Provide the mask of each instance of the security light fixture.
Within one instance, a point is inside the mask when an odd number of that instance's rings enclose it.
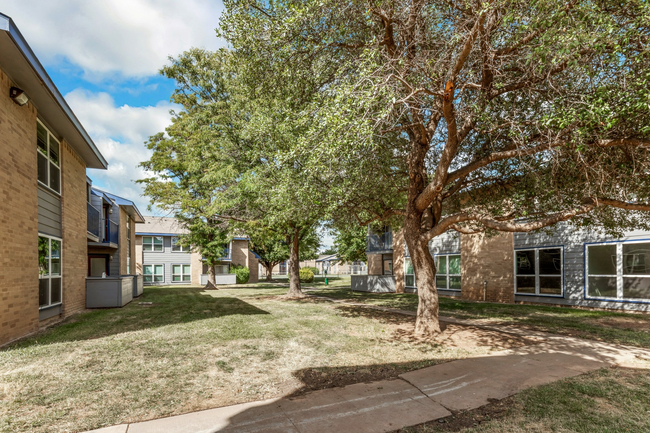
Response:
[[[16,87],[11,87],[10,92],[10,96],[13,101],[17,104],[21,106],[25,105],[29,101],[29,97],[26,95],[24,91]]]

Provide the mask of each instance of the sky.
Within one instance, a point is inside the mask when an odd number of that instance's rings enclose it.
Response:
[[[152,135],[163,131],[170,122],[170,111],[176,107],[168,101],[174,89],[174,82],[159,75],[160,68],[167,64],[170,56],[174,57],[193,47],[214,50],[225,45],[224,41],[217,38],[215,32],[223,6],[222,1],[208,0],[2,0],[0,12],[11,17],[82,124],[109,163],[108,170],[87,169],[87,174],[93,181],[93,185],[134,201],[144,215],[161,214],[157,209],[147,210],[149,199],[142,196],[142,188],[135,180],[144,178],[147,174],[137,165],[150,157],[151,153],[143,144]],[[323,235],[323,243],[331,245],[331,237]]]

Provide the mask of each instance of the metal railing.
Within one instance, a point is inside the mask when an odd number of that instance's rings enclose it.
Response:
[[[100,211],[93,206],[89,203],[87,203],[87,231],[98,238],[100,237]]]
[[[378,251],[393,250],[393,243],[392,232],[386,232],[381,235],[377,235],[375,234],[367,236],[367,251],[370,252],[374,251]]]
[[[119,226],[118,224],[114,222],[109,220],[107,239],[104,240],[104,242],[108,242],[116,244],[120,243],[119,242]]]

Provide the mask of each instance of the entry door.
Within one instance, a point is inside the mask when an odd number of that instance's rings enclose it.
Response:
[[[102,256],[89,256],[89,276],[94,277],[101,277],[104,272],[108,275],[108,270],[107,261],[106,257]]]

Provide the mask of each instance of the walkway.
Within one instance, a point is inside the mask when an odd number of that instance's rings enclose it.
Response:
[[[407,373],[395,379],[316,391],[296,398],[280,398],[213,409],[149,421],[115,426],[93,431],[97,433],[137,433],[280,432],[302,433],[333,432],[387,432],[448,416],[454,411],[474,409],[489,403],[493,399],[502,399],[530,387],[544,384],[614,365],[634,366],[647,365],[646,361],[650,361],[650,351],[521,329],[513,326],[490,326],[480,321],[443,318],[448,322],[482,327],[512,334],[540,337],[542,343],[478,357],[450,362]],[[372,307],[377,309],[401,312],[381,307]]]

